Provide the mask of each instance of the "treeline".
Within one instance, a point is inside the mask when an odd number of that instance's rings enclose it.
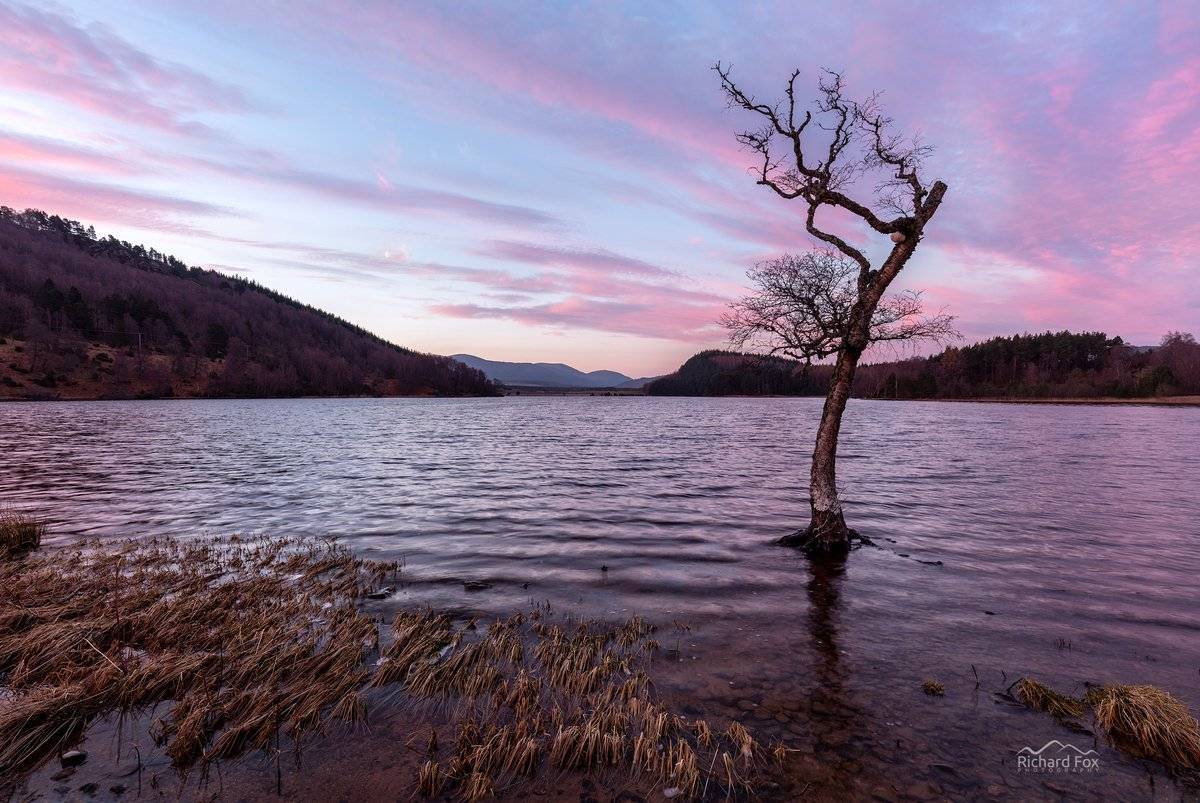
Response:
[[[187,265],[175,257],[110,237],[99,238],[92,227],[36,210],[20,212],[0,206],[0,396],[42,398],[211,396],[492,395],[497,389],[482,373],[454,360],[398,347],[344,320],[241,278]]]
[[[1101,333],[1062,332],[998,337],[965,347],[951,347],[936,355],[860,366],[853,389],[858,397],[900,399],[937,398],[1134,398],[1200,394],[1200,347],[1190,333],[1169,332],[1156,347],[1135,347]],[[645,390],[652,395],[824,395],[828,386],[830,367],[826,365],[805,366],[797,361],[709,350],[691,358],[675,373],[651,383]]]

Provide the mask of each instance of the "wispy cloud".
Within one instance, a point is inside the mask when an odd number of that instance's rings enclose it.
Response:
[[[180,233],[195,233],[201,230],[179,220],[179,216],[209,216],[230,214],[231,210],[208,203],[175,196],[123,188],[104,183],[70,178],[0,163],[0,199],[22,198],[22,205],[42,208],[88,221],[126,224],[132,222],[147,228]]]
[[[145,172],[144,168],[126,160],[98,150],[55,139],[25,135],[0,129],[0,160],[21,164],[67,168],[87,174],[120,175],[130,175]]]
[[[245,112],[255,106],[242,90],[184,66],[155,58],[99,23],[81,24],[66,15],[28,5],[0,3],[0,81],[10,90],[20,90],[52,98],[74,107],[124,122],[190,137],[211,137],[215,132],[211,127],[195,119],[197,112]]]
[[[603,248],[573,248],[525,242],[491,241],[476,249],[476,253],[488,257],[537,265],[557,267],[581,273],[612,275],[665,276],[672,275],[671,271],[635,258],[624,256]]]
[[[492,306],[480,304],[449,304],[433,305],[430,310],[439,315],[462,318],[504,319],[531,326],[565,329],[582,329],[672,340],[692,341],[714,336],[715,330],[711,306],[672,303],[675,299],[669,290],[662,289],[657,292],[650,290],[637,302],[630,302],[573,297],[549,303],[533,305]]]

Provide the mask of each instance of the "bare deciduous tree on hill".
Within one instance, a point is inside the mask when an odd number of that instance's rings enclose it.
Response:
[[[818,98],[810,109],[797,106],[796,87],[799,71],[794,71],[786,84],[784,100],[773,104],[761,103],[734,83],[729,66],[719,63],[714,66],[730,106],[744,109],[761,117],[762,127],[737,134],[738,141],[761,159],[755,170],[757,183],[802,206],[806,231],[826,247],[798,257],[786,256],[763,263],[749,273],[758,292],[734,304],[723,321],[737,346],[755,348],[807,360],[837,356],[816,439],[810,476],[811,522],[805,529],[780,540],[815,554],[848,550],[854,532],[846,524],[836,485],[837,440],[858,362],[871,342],[947,337],[953,334],[949,316],[921,317],[920,297],[912,292],[884,299],[886,290],[915,252],[948,187],[943,181],[926,182],[921,164],[931,149],[892,131],[892,121],[881,113],[877,94],[860,103],[845,97],[842,75],[826,71],[818,84]],[[864,250],[817,221],[820,211],[840,210],[867,225],[871,233],[889,237],[891,249],[878,266],[873,266]],[[874,187],[863,193],[859,188],[875,179]]]

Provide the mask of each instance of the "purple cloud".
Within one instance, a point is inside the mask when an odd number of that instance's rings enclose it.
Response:
[[[117,223],[133,223],[148,228],[196,235],[201,230],[174,219],[178,216],[208,216],[230,214],[229,209],[202,202],[162,194],[127,189],[102,183],[62,177],[0,163],[0,197],[21,206],[37,207],[87,221]]]
[[[156,59],[98,23],[84,26],[60,14],[20,4],[0,5],[0,79],[7,88],[47,96],[74,107],[125,122],[190,137],[210,137],[216,133],[210,127],[191,118],[196,112],[245,112],[253,106],[241,89],[215,80],[190,68]]]

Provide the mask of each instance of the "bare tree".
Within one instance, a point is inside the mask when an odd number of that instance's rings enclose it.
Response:
[[[781,354],[806,363],[838,354],[843,348],[848,335],[848,327],[857,299],[857,265],[831,249],[818,249],[799,256],[788,254],[761,262],[746,273],[756,291],[732,304],[720,322],[730,333],[730,341],[736,348],[774,355]],[[920,291],[909,290],[880,300],[870,320],[868,338],[870,343],[907,341],[921,339],[941,341],[957,337],[951,315],[924,316]]]
[[[755,179],[784,199],[800,201],[805,210],[805,231],[831,249],[795,257],[787,256],[756,267],[750,275],[760,292],[735,304],[725,320],[735,342],[807,360],[837,356],[816,439],[810,476],[811,520],[807,528],[780,540],[813,553],[846,551],[855,532],[847,527],[836,487],[836,454],[841,422],[860,357],[872,342],[944,335],[951,331],[948,317],[921,318],[919,296],[909,293],[884,300],[884,293],[912,256],[948,187],[942,180],[928,184],[922,174],[922,161],[931,149],[892,132],[892,121],[880,112],[877,93],[861,103],[845,98],[842,75],[827,70],[818,82],[818,97],[810,109],[797,107],[796,88],[799,70],[792,72],[782,102],[763,104],[734,84],[729,65],[715,64],[729,106],[746,109],[762,118],[762,127],[737,134],[738,141],[759,157]],[[863,249],[818,223],[817,213],[837,209],[866,224],[871,232],[889,237],[891,250],[876,268]]]

